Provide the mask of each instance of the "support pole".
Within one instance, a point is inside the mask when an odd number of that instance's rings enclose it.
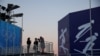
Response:
[[[93,42],[92,39],[93,41],[92,36],[92,24],[91,20],[92,22],[91,10],[91,0],[89,0],[89,7],[90,11],[89,9],[90,14],[89,12],[90,16],[89,14],[90,20],[90,30],[91,42],[91,46]],[[91,56],[93,56],[93,48],[91,48]]]

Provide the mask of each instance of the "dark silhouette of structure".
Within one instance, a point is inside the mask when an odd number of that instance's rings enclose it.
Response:
[[[7,8],[4,6],[0,5],[0,19],[4,21],[6,21],[10,23],[15,23],[15,21],[11,21],[12,17],[22,17],[23,15],[23,13],[13,14],[12,15],[12,11],[18,8],[20,8],[20,6],[12,4],[8,4],[7,7]]]

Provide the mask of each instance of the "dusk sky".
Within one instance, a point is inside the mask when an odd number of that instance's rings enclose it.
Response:
[[[53,42],[54,44],[54,50],[56,54],[58,50],[57,48],[58,48],[57,44],[58,45],[57,41],[58,39],[58,21],[63,18],[63,17],[69,13],[82,10],[87,9],[89,9],[89,0],[0,0],[0,3],[5,6],[7,6],[8,3],[12,3],[13,4],[18,5],[21,7],[15,10],[14,9],[14,13],[21,13],[25,14],[23,15],[23,26],[24,32],[23,30],[22,44],[25,45],[26,45],[27,36],[28,37],[30,37],[33,43],[35,37],[40,38],[38,37],[43,36],[45,40],[46,41]],[[91,0],[91,5],[92,7],[96,7],[100,6],[100,0]],[[15,24],[21,27],[21,22],[22,24],[21,20],[22,18],[15,18],[15,20],[19,23]]]

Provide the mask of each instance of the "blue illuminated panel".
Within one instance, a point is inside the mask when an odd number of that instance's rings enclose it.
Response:
[[[19,27],[12,24],[10,24],[1,20],[0,21],[0,49],[4,50],[5,48],[6,50],[6,46],[9,48],[16,47],[20,47],[21,43],[22,31],[23,30]]]

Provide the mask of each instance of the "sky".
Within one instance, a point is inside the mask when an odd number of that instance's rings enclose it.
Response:
[[[90,8],[89,7],[89,0],[0,0],[0,3],[5,6],[7,6],[8,3],[12,3],[13,4],[18,5],[21,7],[15,10],[14,11],[15,15],[17,13],[21,13],[25,14],[23,16],[23,31],[24,29],[23,34],[22,41],[22,45],[26,45],[27,38],[30,37],[33,43],[35,37],[40,38],[38,37],[43,36],[45,40],[46,41],[53,42],[54,52],[57,53],[58,49],[58,45],[57,47],[58,43],[57,44],[58,40],[58,21],[68,14],[69,13],[82,10]],[[100,0],[91,0],[91,7],[96,7],[100,6]],[[15,18],[15,19],[18,23],[15,24],[17,25],[19,25],[17,26],[22,27],[22,17],[18,18]]]

